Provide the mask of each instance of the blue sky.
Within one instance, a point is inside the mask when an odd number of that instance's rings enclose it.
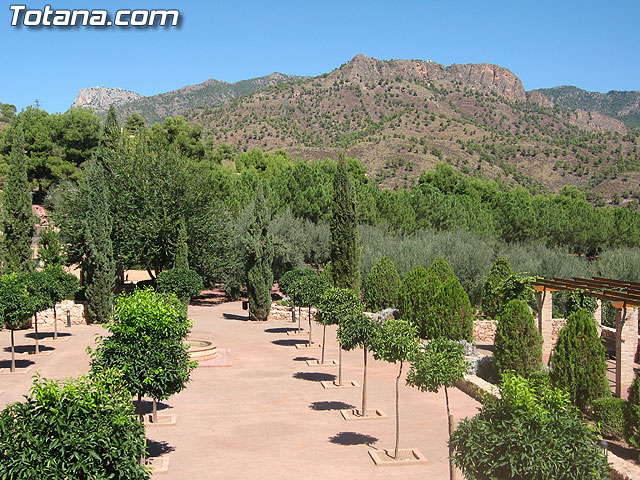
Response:
[[[593,91],[640,90],[640,27],[640,1],[480,1],[476,0],[408,1],[234,1],[144,0],[119,1],[50,1],[52,8],[109,9],[173,8],[182,11],[180,28],[137,28],[75,29],[11,27],[10,2],[0,12],[0,41],[3,67],[0,77],[0,102],[15,104],[20,109],[38,100],[48,112],[66,111],[81,88],[99,85],[125,88],[147,96],[214,78],[231,82],[276,72],[315,76],[332,70],[359,53],[382,59],[398,58],[429,59],[443,64],[487,62],[507,67],[522,79],[526,89],[570,84]],[[26,7],[42,9],[47,2],[32,2]]]

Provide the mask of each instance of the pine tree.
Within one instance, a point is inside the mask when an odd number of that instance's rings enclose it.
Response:
[[[495,348],[494,357],[496,368],[499,373],[511,371],[520,376],[528,377],[533,373],[541,369],[542,343],[542,338],[527,304],[521,300],[511,300],[499,315],[495,341]]]
[[[391,259],[387,256],[380,258],[371,270],[365,281],[365,303],[371,311],[376,312],[388,308],[395,308],[398,300],[398,291],[400,282],[400,278],[396,268]]]
[[[271,304],[271,289],[273,285],[273,278],[272,266],[274,255],[274,248],[271,236],[267,231],[271,218],[262,183],[257,188],[255,199],[251,207],[250,220],[245,241],[246,262],[245,266],[249,307],[249,315],[251,319],[265,321],[268,316]]]
[[[85,255],[84,266],[85,293],[88,303],[88,313],[92,322],[103,323],[107,321],[111,315],[113,304],[113,292],[116,275],[111,236],[112,222],[108,200],[108,194],[104,169],[97,159],[91,159],[87,164],[85,171],[85,179],[86,212],[83,223],[85,240]]]
[[[334,198],[333,213],[330,226],[331,232],[331,259],[333,279],[333,284],[339,288],[347,288],[360,292],[360,250],[357,226],[356,205],[355,191],[351,177],[348,171],[346,161],[343,153],[341,153],[338,162],[334,182]]]
[[[8,164],[8,170],[3,191],[2,228],[5,253],[4,272],[17,271],[27,271],[33,268],[31,260],[32,252],[31,247],[32,235],[34,231],[35,219],[31,206],[31,195],[27,172],[27,160],[24,153],[25,145],[22,131],[19,127],[15,132]]]
[[[184,218],[181,218],[179,223],[176,250],[173,267],[177,269],[189,270],[188,252],[187,235],[187,231],[185,222]]]
[[[489,273],[482,292],[482,309],[485,314],[492,318],[495,317],[503,306],[500,305],[501,297],[497,290],[499,286],[507,277],[513,273],[511,266],[507,258],[503,257],[498,257],[495,261]]]
[[[608,382],[606,376],[607,369],[605,355],[605,349],[598,335],[594,319],[587,310],[579,310],[569,316],[566,324],[559,334],[551,359],[551,378],[553,385],[566,391],[574,404],[583,410],[590,405],[591,401],[606,394],[608,387]]]

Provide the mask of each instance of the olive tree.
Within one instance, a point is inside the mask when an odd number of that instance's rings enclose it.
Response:
[[[396,379],[395,399],[396,413],[396,428],[394,458],[398,460],[399,434],[400,436],[399,421],[399,384],[402,373],[404,362],[408,361],[414,357],[418,346],[417,329],[406,321],[401,319],[390,319],[385,322],[381,328],[377,339],[375,343],[374,358],[393,363],[399,362],[399,370]]]

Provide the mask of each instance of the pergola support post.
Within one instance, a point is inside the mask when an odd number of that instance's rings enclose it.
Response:
[[[552,335],[553,333],[552,306],[552,291],[544,288],[540,291],[537,291],[538,321],[538,326],[543,340],[542,351],[542,359],[543,365],[548,365],[553,347]]]
[[[621,306],[617,306],[616,317],[616,396],[628,400],[630,387],[634,379],[634,362],[637,349],[638,335],[638,309],[623,303]]]
[[[601,334],[603,324],[602,311],[602,300],[600,299],[596,299],[597,303],[597,307],[594,313],[594,316],[597,330],[599,337]]]

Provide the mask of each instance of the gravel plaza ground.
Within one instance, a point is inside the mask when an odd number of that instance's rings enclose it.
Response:
[[[361,388],[324,389],[320,381],[331,381],[337,376],[338,366],[308,366],[306,360],[320,357],[320,348],[296,349],[306,337],[286,335],[292,323],[284,321],[249,322],[240,302],[222,303],[199,301],[189,306],[189,317],[194,320],[191,339],[214,341],[221,353],[228,348],[231,366],[200,367],[195,370],[187,389],[159,405],[159,415],[177,415],[176,425],[152,425],[147,427],[148,446],[152,455],[169,459],[168,473],[155,473],[154,479],[181,480],[214,479],[399,479],[428,478],[436,480],[448,478],[447,445],[447,424],[444,394],[423,393],[402,383],[400,394],[401,448],[417,448],[427,460],[424,464],[387,467],[376,467],[368,454],[369,450],[393,449],[394,443],[394,387],[398,366],[376,361],[370,357],[368,407],[384,410],[388,418],[345,421],[338,410],[359,407],[361,399]],[[60,339],[53,342],[49,326],[41,329],[43,354],[22,353],[16,356],[20,369],[29,368],[26,373],[9,374],[10,332],[4,329],[0,335],[0,407],[21,399],[28,391],[33,373],[52,378],[63,378],[87,372],[89,363],[86,347],[94,344],[94,337],[105,332],[100,325],[59,327]],[[480,404],[455,388],[450,390],[452,413],[456,419],[475,414]],[[362,350],[343,353],[343,380],[362,383]],[[33,351],[33,330],[16,331],[16,343],[22,351]],[[326,358],[330,360],[339,358],[334,328],[328,328]],[[322,327],[313,324],[313,340],[321,341]]]

